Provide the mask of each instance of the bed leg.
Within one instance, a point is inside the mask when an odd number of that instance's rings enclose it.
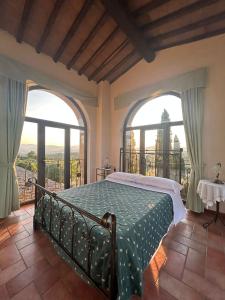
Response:
[[[111,271],[110,290],[110,300],[116,300],[117,298],[118,291],[117,288],[117,284],[116,267],[117,267],[116,260],[116,216],[113,214],[111,214],[111,231],[111,244],[112,248],[111,257]]]
[[[33,217],[33,227],[34,231],[37,231],[39,229],[39,225],[37,221],[36,222],[35,217]]]

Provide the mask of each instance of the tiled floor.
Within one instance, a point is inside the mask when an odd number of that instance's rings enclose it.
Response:
[[[183,300],[211,299],[216,300],[225,299],[225,228],[220,223],[212,225],[207,232],[201,225],[212,216],[189,213],[187,219],[182,222],[170,231],[152,260],[144,275],[145,286],[143,299],[156,299],[169,300],[176,299]],[[86,300],[105,299],[98,291],[90,287],[79,278],[68,265],[57,256],[51,244],[43,233],[33,231],[32,225],[33,205],[22,206],[22,208],[0,223],[0,300],[10,299],[17,300],[36,300],[40,299],[49,300],[64,300],[79,299]],[[138,300],[138,296],[131,299]]]

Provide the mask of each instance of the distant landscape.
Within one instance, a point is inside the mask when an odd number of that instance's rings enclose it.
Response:
[[[37,145],[33,144],[22,144],[20,145],[19,154],[21,156],[26,156],[29,152],[33,151],[33,152],[37,153]],[[45,151],[47,155],[56,154],[62,154],[64,151],[64,147],[62,146],[52,145],[48,145],[45,147]],[[73,145],[72,150],[73,148],[73,152],[78,153],[79,153],[79,145]]]
[[[48,145],[45,149],[45,177],[55,182],[63,183],[64,179],[64,146]],[[25,171],[30,171],[37,174],[37,146],[34,144],[23,144],[20,146],[19,153],[17,158],[16,165],[20,173],[21,178],[25,176],[22,175]],[[77,178],[77,174],[81,174],[82,170],[80,169],[82,168],[81,163],[79,151],[80,150],[78,145],[72,147],[70,157],[70,162],[71,182]]]

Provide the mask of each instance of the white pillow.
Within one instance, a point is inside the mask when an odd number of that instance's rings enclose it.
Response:
[[[182,185],[181,185],[177,182],[173,180],[166,178],[150,176],[143,176],[139,178],[138,178],[136,182],[139,184],[152,186],[161,188],[166,190],[170,190],[176,193],[180,193],[180,192],[183,187]]]
[[[131,182],[137,182],[137,180],[144,176],[140,174],[136,174],[121,172],[115,172],[113,173],[112,173],[105,178],[107,179],[118,180],[122,181]]]

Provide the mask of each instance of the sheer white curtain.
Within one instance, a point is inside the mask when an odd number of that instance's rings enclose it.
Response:
[[[25,83],[2,76],[0,76],[0,218],[5,218],[14,210],[19,209],[18,187],[15,169],[15,161],[19,149],[23,125],[25,117],[26,103],[27,92]]]

